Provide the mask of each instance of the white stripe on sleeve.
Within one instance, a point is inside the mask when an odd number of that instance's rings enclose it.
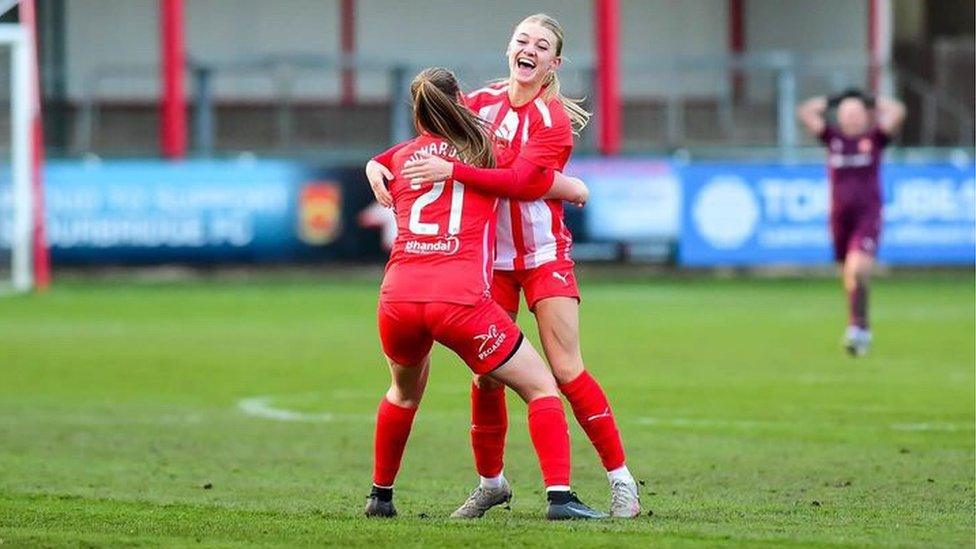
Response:
[[[541,98],[536,98],[534,103],[542,116],[545,127],[550,128],[552,127],[552,121],[551,114],[547,105]]]

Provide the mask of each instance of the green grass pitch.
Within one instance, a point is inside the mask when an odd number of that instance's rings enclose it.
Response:
[[[272,279],[181,283],[65,282],[44,295],[0,298],[0,544],[37,546],[193,545],[576,546],[855,545],[974,546],[974,280],[970,273],[903,273],[881,278],[872,287],[875,347],[867,359],[850,359],[839,349],[846,308],[837,280],[662,278],[615,281],[581,273],[583,356],[612,399],[633,470],[645,482],[643,503],[654,514],[631,521],[546,523],[540,477],[526,432],[524,404],[509,396],[511,422],[506,469],[516,494],[511,510],[496,509],[479,522],[455,522],[446,518],[476,482],[468,442],[468,372],[454,356],[436,350],[428,393],[416,421],[396,490],[400,518],[384,521],[361,517],[371,469],[372,414],[389,381],[375,335],[376,278]],[[573,423],[574,487],[585,502],[606,509],[607,484],[594,451]],[[530,316],[521,322],[536,340]]]

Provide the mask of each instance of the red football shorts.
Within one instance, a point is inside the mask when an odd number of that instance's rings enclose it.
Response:
[[[835,260],[840,263],[844,262],[848,253],[852,251],[860,251],[875,258],[879,241],[882,220],[880,212],[867,211],[850,214],[832,214],[830,218],[830,226],[832,235],[834,256]]]
[[[475,374],[487,374],[506,363],[515,353],[521,344],[523,336],[518,326],[502,308],[492,300],[486,298],[475,305],[469,306],[439,302],[396,302],[380,301],[378,308],[378,326],[383,351],[392,361],[405,366],[418,365],[430,352],[433,342],[437,341],[455,352]]]
[[[530,310],[534,310],[536,304],[543,299],[553,297],[570,297],[580,301],[580,296],[572,261],[556,260],[531,269],[508,271],[494,270],[492,286],[492,298],[507,311],[514,313],[519,311],[519,293],[524,290],[526,302]]]

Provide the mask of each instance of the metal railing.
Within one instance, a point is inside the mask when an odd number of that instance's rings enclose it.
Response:
[[[430,64],[418,59],[406,64],[379,59],[291,55],[226,61],[193,60],[190,65],[192,116],[192,142],[196,153],[203,156],[243,149],[286,153],[318,148],[349,149],[375,148],[412,136],[408,89],[413,73]],[[855,55],[838,54],[817,58],[799,57],[788,52],[778,51],[734,56],[651,57],[622,66],[625,109],[625,149],[630,152],[672,153],[681,150],[750,147],[775,148],[779,157],[792,158],[807,141],[800,137],[794,114],[796,104],[806,96],[829,93],[849,86],[865,87],[869,66]],[[896,67],[877,66],[883,88],[913,95],[921,110],[909,114],[920,119],[920,129],[910,144],[970,146],[973,142],[973,108],[927,80]],[[101,153],[97,138],[104,130],[101,114],[117,98],[128,95],[152,105],[157,74],[148,67],[105,66],[88,75],[80,98],[71,149],[74,154]],[[235,114],[219,112],[223,104],[247,101],[273,119],[264,129],[272,133],[262,146],[229,146],[221,141],[218,130],[222,120]],[[438,63],[452,68],[469,90],[498,74],[498,57],[493,56],[482,59],[442,60]],[[565,64],[560,73],[565,93],[592,101],[595,94],[591,59]],[[298,112],[329,107],[328,121],[345,121],[347,136],[323,133],[316,138],[303,139],[299,133],[309,125]],[[352,68],[366,84],[361,103],[341,104],[339,90],[340,73]],[[367,143],[353,139],[356,129],[371,130],[370,135],[377,135],[377,123],[386,126],[386,134]],[[249,79],[251,92],[228,90],[228,81]],[[366,104],[386,111],[384,116],[367,118],[360,112]],[[592,150],[594,132],[585,132],[579,148]]]

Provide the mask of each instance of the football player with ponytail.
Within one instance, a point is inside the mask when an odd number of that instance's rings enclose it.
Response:
[[[623,444],[607,395],[583,364],[579,333],[579,293],[571,255],[572,237],[565,223],[562,203],[530,192],[519,195],[519,200],[501,200],[497,217],[497,254],[495,258],[492,296],[513,318],[518,314],[520,295],[524,295],[529,309],[535,314],[543,349],[561,393],[568,399],[574,415],[600,456],[611,488],[611,514],[616,517],[636,517],[640,511],[637,485],[627,466]],[[434,182],[453,177],[468,183],[532,188],[545,170],[563,170],[572,152],[574,136],[587,124],[590,115],[573,100],[562,95],[557,71],[562,61],[564,34],[558,22],[546,14],[535,14],[521,21],[515,28],[507,48],[509,76],[466,95],[468,107],[491,126],[496,138],[507,146],[497,159],[501,169],[489,169],[459,160],[450,161],[423,153],[405,164],[402,175],[416,182]],[[492,378],[476,375],[471,390],[472,416],[471,440],[480,484],[453,516],[474,519],[511,498],[511,490],[503,472],[504,447],[508,424],[504,386]],[[389,151],[367,164],[367,175],[379,203],[391,204],[384,180],[389,178]]]
[[[476,375],[513,389],[528,404],[528,427],[546,486],[549,520],[604,518],[578,500],[570,490],[570,444],[566,419],[556,383],[546,365],[509,315],[491,298],[491,275],[494,256],[496,196],[479,190],[457,177],[449,177],[430,185],[413,184],[403,173],[403,165],[411,159],[426,155],[464,162],[479,168],[491,168],[495,161],[489,127],[461,104],[457,81],[450,71],[436,67],[421,72],[411,84],[415,126],[420,136],[406,143],[392,156],[392,176],[388,187],[396,212],[398,233],[383,279],[377,313],[381,344],[393,379],[377,410],[374,452],[373,486],[364,513],[370,517],[394,517],[393,486],[417,410],[427,382],[432,344],[435,340],[456,352]],[[541,175],[546,182],[536,194],[583,203],[587,192],[581,182],[547,170]]]

